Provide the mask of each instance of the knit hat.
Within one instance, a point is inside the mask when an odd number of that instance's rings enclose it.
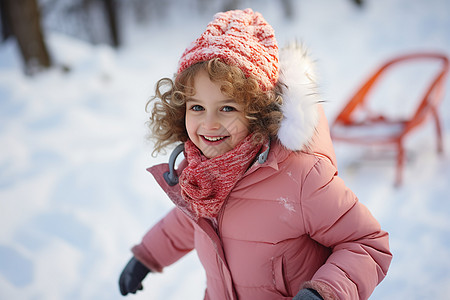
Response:
[[[260,13],[254,12],[250,9],[243,10],[234,10],[225,12],[217,13],[214,18],[206,27],[206,31],[185,50],[179,62],[178,73],[180,73],[187,68],[196,63],[216,58],[220,58],[224,62],[230,65],[238,66],[247,76],[253,76],[264,90],[272,89],[279,78],[279,71],[278,48],[273,29],[265,20]]]

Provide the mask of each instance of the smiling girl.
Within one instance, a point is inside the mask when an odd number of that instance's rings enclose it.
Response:
[[[337,175],[336,162],[326,120],[316,90],[311,61],[300,47],[293,45],[279,50],[271,27],[260,14],[248,9],[217,14],[204,33],[183,53],[175,79],[162,78],[157,84],[149,125],[155,142],[155,153],[178,143],[169,163],[154,166],[148,169],[176,206],[146,234],[141,243],[132,248],[133,256],[124,269],[119,280],[120,291],[124,296],[142,289],[142,281],[149,272],[159,272],[195,248],[206,272],[207,286],[204,299],[222,300],[316,299],[367,299],[386,274],[392,257],[388,243],[388,235],[371,214]],[[175,171],[176,157],[183,150],[185,158]]]

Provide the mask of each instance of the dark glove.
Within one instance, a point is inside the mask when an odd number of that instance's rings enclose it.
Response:
[[[143,287],[141,282],[146,276],[151,271],[134,257],[132,257],[127,264],[123,270],[120,276],[119,281],[119,285],[120,291],[123,296],[127,295],[129,292],[135,294],[137,290],[142,290]]]
[[[318,292],[313,289],[303,289],[299,291],[299,293],[291,300],[323,300],[323,299]]]

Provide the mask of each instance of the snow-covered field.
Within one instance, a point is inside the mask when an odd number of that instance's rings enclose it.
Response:
[[[151,158],[151,144],[145,141],[145,103],[152,94],[155,81],[174,72],[178,58],[188,43],[199,35],[212,17],[212,11],[201,14],[190,11],[180,3],[180,9],[170,13],[166,20],[142,26],[128,26],[126,46],[117,51],[105,46],[93,46],[54,32],[46,33],[50,49],[56,62],[70,67],[70,73],[55,68],[33,77],[24,77],[14,42],[9,41],[0,45],[0,299],[59,300],[121,299],[116,282],[122,268],[129,258],[131,246],[140,241],[141,236],[173,206],[144,168],[167,159],[167,155]],[[447,84],[447,94],[441,106],[444,134],[444,156],[437,156],[434,129],[431,122],[408,138],[408,162],[405,169],[403,186],[394,188],[395,160],[390,153],[376,159],[367,158],[367,150],[336,143],[341,176],[373,213],[389,233],[394,258],[387,277],[375,291],[371,299],[450,299],[450,79]],[[280,45],[294,39],[302,41],[316,60],[325,110],[331,121],[344,102],[375,67],[391,56],[417,50],[436,50],[450,55],[450,0],[368,0],[360,10],[348,0],[296,1],[295,20],[286,21],[276,1],[246,1],[247,5],[262,13],[275,29]],[[128,299],[203,299],[204,274],[193,252],[162,274],[147,276],[143,291]]]

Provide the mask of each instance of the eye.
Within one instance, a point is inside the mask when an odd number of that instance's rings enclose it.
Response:
[[[236,111],[237,109],[231,106],[224,106],[221,110],[224,112],[229,112]]]
[[[190,107],[190,110],[197,111],[202,111],[205,109],[200,105],[194,105]]]

